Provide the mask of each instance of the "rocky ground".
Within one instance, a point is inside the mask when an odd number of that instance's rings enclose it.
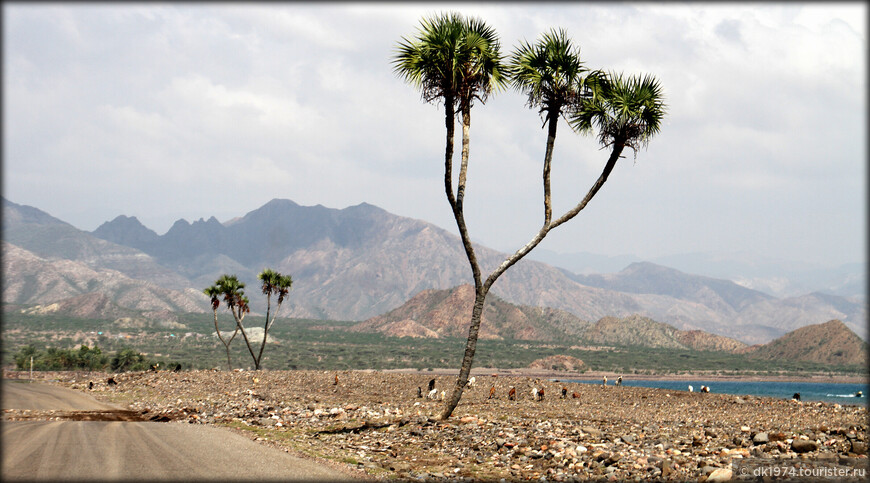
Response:
[[[166,371],[118,374],[63,374],[43,375],[55,383],[89,392],[99,399],[121,404],[145,419],[176,424],[211,424],[228,426],[264,443],[345,467],[351,475],[423,481],[455,480],[633,480],[722,481],[730,479],[756,479],[731,462],[782,467],[862,468],[867,471],[867,407],[745,396],[571,383],[529,377],[476,374],[476,386],[468,388],[450,420],[436,420],[442,402],[416,396],[420,386],[425,397],[429,380],[434,378],[438,391],[451,389],[455,376],[353,371]],[[544,401],[532,400],[532,387],[544,388]],[[517,400],[508,400],[509,388],[516,387]],[[5,420],[26,417],[6,411]],[[777,469],[777,475],[789,477],[789,472]],[[489,400],[490,388],[495,387],[495,396]],[[844,481],[843,472],[833,480]],[[560,398],[564,386],[568,397]],[[106,383],[111,376],[117,384]]]

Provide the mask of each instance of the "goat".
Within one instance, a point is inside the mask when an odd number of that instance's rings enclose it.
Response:
[[[509,400],[516,400],[516,391],[515,387],[512,386],[510,389],[508,396]]]
[[[433,388],[432,390],[428,392],[427,398],[431,400],[436,400],[438,396],[438,394],[437,390]]]
[[[543,387],[539,390],[537,390],[536,398],[534,398],[538,401],[543,401],[544,399],[544,389]]]
[[[428,384],[428,391],[430,391],[431,392],[434,388],[435,390],[435,380],[434,378],[430,380]]]
[[[422,393],[422,389],[419,385],[417,388],[417,398],[421,398],[423,397]]]
[[[488,399],[492,399],[494,397],[495,393],[495,386],[493,385],[490,390],[489,394]]]
[[[88,388],[90,390],[92,390],[94,386],[94,385],[93,381],[89,381]]]
[[[566,387],[562,387],[561,391],[561,395],[560,397],[561,399],[565,399],[567,396],[567,389]]]
[[[608,382],[607,376],[604,376],[603,379],[603,386],[606,386],[607,384],[607,380]]]
[[[472,377],[467,381],[466,386],[469,388],[474,387],[476,382],[476,378],[474,377]]]
[[[539,391],[537,387],[533,387],[531,391],[531,395],[533,400],[537,400],[538,398],[538,393]]]
[[[575,399],[576,399],[580,398],[580,394],[576,392],[573,392],[572,394],[572,398]]]
[[[704,385],[702,385],[700,391],[700,392],[705,393],[709,393],[710,389],[708,386]]]
[[[793,400],[800,401],[801,399],[800,393],[799,392],[794,394],[792,398]]]
[[[439,398],[441,401],[445,400],[446,396],[446,393],[443,389],[440,393]]]
[[[107,385],[112,386],[112,385],[116,385],[118,383],[113,379],[115,378],[111,377],[107,379]]]
[[[622,382],[622,377],[623,376],[619,375],[615,383],[615,386],[621,386]]]
[[[688,390],[689,392],[693,392],[693,388],[694,389],[692,385],[688,385]]]

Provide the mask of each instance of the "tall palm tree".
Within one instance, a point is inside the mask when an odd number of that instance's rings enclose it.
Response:
[[[230,352],[229,348],[230,344],[234,339],[238,333],[238,327],[237,325],[232,335],[228,340],[223,338],[218,326],[217,311],[220,304],[220,297],[222,293],[220,286],[219,288],[220,278],[216,283],[211,286],[204,289],[204,294],[210,298],[214,316],[214,322],[216,333],[222,343],[225,347],[227,355],[228,370],[232,370]]]
[[[464,198],[466,187],[470,140],[471,112],[475,99],[484,104],[490,94],[505,84],[499,41],[495,31],[480,19],[465,18],[456,12],[422,19],[417,38],[410,40],[403,37],[393,62],[394,72],[409,83],[420,89],[425,102],[444,102],[446,135],[444,180],[445,192],[455,218],[472,272],[476,293],[466,350],[455,388],[442,414],[442,419],[449,417],[458,402],[469,375],[479,330],[480,317],[488,288],[484,285],[464,217]],[[462,129],[462,145],[460,166],[455,192],[453,185],[453,159],[456,111],[461,115]]]
[[[266,267],[257,277],[261,282],[261,288],[262,292],[267,298],[267,310],[263,338],[258,356],[254,359],[255,365],[255,369],[260,370],[263,353],[269,331],[277,316],[279,310],[292,285],[292,278],[288,275],[283,275]],[[271,304],[271,298],[273,294],[277,296],[277,302],[275,311],[270,316]]]

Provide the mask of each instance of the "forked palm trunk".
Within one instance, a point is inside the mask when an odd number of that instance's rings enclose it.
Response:
[[[217,335],[225,347],[227,355],[228,370],[232,371],[229,346],[229,342],[225,341],[225,340],[221,334],[218,325],[217,316],[217,312],[215,309],[214,314],[214,323]]]
[[[459,375],[453,390],[450,396],[447,400],[439,419],[444,420],[449,418],[461,399],[464,389],[468,381],[470,374],[476,349],[485,301],[488,290],[484,287],[480,287],[476,289],[475,300],[472,311],[469,333]]]

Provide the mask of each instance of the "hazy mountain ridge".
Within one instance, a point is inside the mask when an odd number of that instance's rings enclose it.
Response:
[[[2,299],[4,303],[27,305],[43,305],[62,301],[82,295],[98,292],[107,296],[117,305],[136,310],[162,310],[192,312],[204,312],[208,301],[202,293],[193,289],[177,290],[163,288],[149,282],[133,279],[116,270],[91,268],[83,263],[70,260],[48,260],[3,241],[3,288]]]
[[[265,305],[256,287],[256,274],[267,266],[292,275],[295,281],[289,299],[282,308],[282,315],[345,320],[364,320],[398,307],[425,289],[446,289],[471,282],[471,275],[459,238],[424,221],[396,216],[366,203],[339,210],[321,206],[305,207],[288,200],[275,200],[223,225],[213,217],[190,223],[180,219],[164,236],[157,235],[133,218],[120,216],[91,233],[81,231],[34,208],[19,206],[4,200],[4,215],[12,211],[11,223],[4,219],[4,241],[16,240],[25,250],[36,250],[52,260],[67,257],[96,271],[112,269],[130,278],[172,288],[185,287],[197,294],[223,273],[234,273],[247,283],[254,311]],[[836,297],[807,296],[781,300],[743,288],[729,281],[694,276],[648,263],[597,279],[607,288],[616,280],[632,292],[582,285],[563,270],[530,260],[521,261],[494,284],[492,293],[511,303],[567,311],[582,320],[597,320],[607,316],[623,317],[640,314],[684,330],[701,330],[755,343],[765,342],[801,326],[838,317],[859,334],[866,334],[866,304]],[[59,293],[52,294],[49,286],[42,287],[39,298],[16,295],[16,300],[32,300],[41,303],[84,293],[82,288],[69,291],[62,276],[55,282]],[[506,255],[484,247],[476,247],[485,272],[500,263]],[[62,231],[65,236],[46,241],[49,230]],[[158,304],[150,309],[161,309],[171,304]],[[28,285],[19,283],[19,290],[26,292]],[[655,277],[672,282],[656,284]]]

